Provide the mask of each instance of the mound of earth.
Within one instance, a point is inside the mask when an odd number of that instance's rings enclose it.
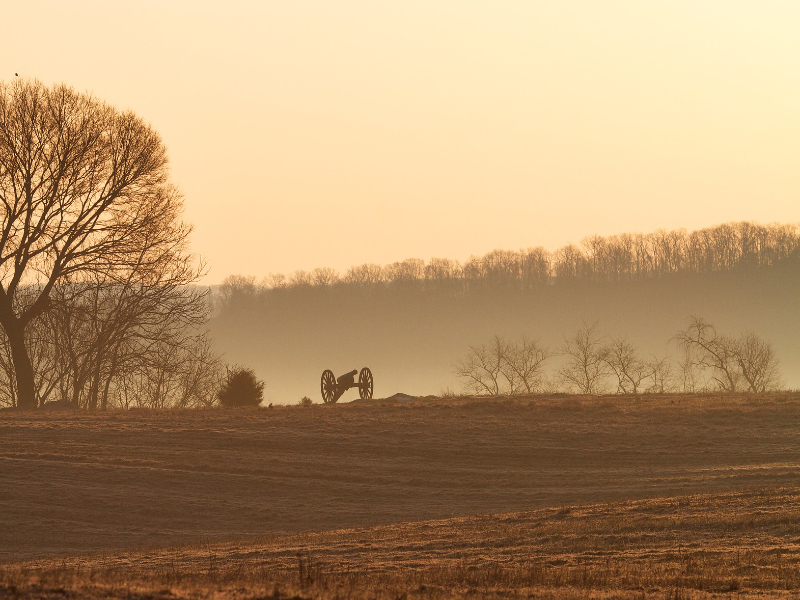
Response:
[[[402,403],[407,402],[415,401],[421,399],[421,397],[413,396],[400,392],[399,392],[384,399],[386,400],[393,401]]]

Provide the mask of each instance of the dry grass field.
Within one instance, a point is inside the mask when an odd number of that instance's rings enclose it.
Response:
[[[221,597],[290,596],[329,598],[498,596],[545,597],[691,597],[710,594],[795,595],[800,584],[800,393],[757,396],[535,397],[531,398],[427,400],[235,411],[113,412],[102,414],[0,413],[0,530],[0,597],[117,596],[130,597],[217,596]]]
[[[665,598],[744,597],[797,597],[800,580],[800,490],[764,488],[744,492],[707,494],[546,509],[269,538],[241,543],[222,543],[144,552],[117,553],[32,562],[0,568],[0,596],[29,598],[71,596],[146,598],[205,597],[228,598],[454,598],[458,597]]]

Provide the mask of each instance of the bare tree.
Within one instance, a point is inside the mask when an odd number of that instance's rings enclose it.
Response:
[[[513,391],[523,391],[527,393],[533,393],[541,390],[544,380],[543,368],[545,362],[551,355],[549,348],[540,344],[538,340],[531,340],[523,335],[518,342],[512,342],[505,344],[503,358],[503,370],[508,381],[514,381]]]
[[[719,389],[726,391],[737,391],[740,387],[741,375],[738,369],[736,357],[736,342],[729,336],[718,334],[715,327],[701,318],[691,317],[688,327],[676,335],[676,339],[687,351],[687,357],[691,357],[694,362],[692,366],[696,367],[702,370],[710,370],[712,379]]]
[[[166,150],[157,133],[131,112],[122,112],[62,85],[47,88],[39,82],[18,81],[0,85],[0,322],[7,337],[13,361],[17,388],[17,403],[20,408],[35,408],[38,404],[33,366],[25,333],[32,322],[50,307],[52,290],[59,283],[78,281],[92,273],[111,279],[123,279],[132,268],[146,270],[158,253],[143,254],[143,247],[159,248],[163,254],[181,253],[190,228],[180,221],[182,203],[179,193],[169,184]],[[36,291],[24,298],[20,291],[24,287]],[[154,221],[165,227],[154,227]]]
[[[551,355],[549,349],[538,342],[523,336],[517,341],[509,341],[502,337],[495,335],[490,342],[470,347],[466,358],[454,364],[455,374],[464,381],[466,389],[477,394],[497,395],[502,393],[506,394],[533,393],[541,390],[544,383],[543,365]]]
[[[352,267],[346,272],[342,280],[345,283],[355,286],[368,286],[377,284],[385,281],[384,276],[384,269],[379,265],[372,263],[366,263],[364,264]]]
[[[679,391],[686,392],[698,392],[706,390],[708,386],[708,379],[705,374],[705,369],[700,365],[700,361],[698,357],[698,351],[693,344],[686,344],[676,339],[681,346],[682,355],[678,364],[676,379]]]
[[[147,353],[131,355],[133,359],[125,362],[114,379],[108,403],[126,408],[133,406],[152,408],[174,407],[180,408],[212,406],[216,401],[216,393],[224,375],[225,367],[215,352],[207,335],[201,333],[190,338],[181,340],[181,344],[177,346],[161,341],[150,347]]]
[[[687,356],[693,357],[694,363],[698,368],[711,370],[711,376],[718,388],[727,391],[746,390],[752,392],[761,392],[777,388],[781,381],[778,362],[771,344],[752,333],[747,333],[736,339],[718,333],[713,326],[700,318],[692,317],[687,329],[678,333],[676,338],[687,351]]]
[[[736,361],[742,376],[745,381],[750,392],[762,392],[780,387],[781,381],[778,362],[771,344],[752,333],[745,333],[736,343]]]
[[[317,286],[324,287],[335,285],[339,280],[338,272],[331,268],[318,268],[311,272],[313,284]]]
[[[307,288],[313,286],[313,274],[299,269],[290,275],[289,280],[288,287],[295,288]]]
[[[598,334],[598,322],[589,325],[585,323],[570,339],[565,337],[561,352],[567,359],[567,363],[559,371],[559,376],[563,385],[568,388],[576,390],[583,394],[598,394],[604,391],[606,378],[611,373],[604,356],[603,338]]]
[[[217,308],[221,312],[228,311],[232,312],[236,311],[249,312],[255,308],[257,300],[262,289],[256,284],[255,277],[251,276],[233,275],[229,275],[223,281],[217,289],[214,298]]]
[[[466,358],[459,361],[454,365],[454,372],[464,382],[466,389],[477,394],[499,395],[502,389],[505,363],[504,359],[506,343],[500,336],[494,336],[491,343],[486,343],[475,346],[470,346]]]
[[[425,272],[425,262],[420,259],[407,259],[401,262],[396,262],[384,267],[384,276],[387,281],[401,288],[415,287],[424,280]]]
[[[149,283],[145,284],[132,277],[123,282],[86,281],[70,286],[60,285],[53,289],[53,307],[47,314],[56,353],[62,398],[69,398],[75,405],[92,409],[107,407],[116,387],[124,383],[123,373],[140,370],[159,362],[156,358],[163,348],[161,364],[177,373],[200,368],[204,363],[193,349],[204,334],[200,330],[208,314],[205,293],[186,284],[180,275],[170,268],[147,273]],[[175,263],[171,262],[164,266],[174,267]]]
[[[643,382],[652,375],[651,365],[638,357],[636,350],[627,338],[621,337],[612,338],[610,344],[601,351],[601,356],[617,379],[617,393],[640,393]]]
[[[645,391],[649,393],[663,393],[673,390],[673,372],[672,363],[669,356],[659,357],[655,355],[647,363],[647,380],[649,384]]]

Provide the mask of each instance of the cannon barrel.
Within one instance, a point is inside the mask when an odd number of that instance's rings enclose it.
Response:
[[[358,371],[357,369],[354,370],[338,377],[337,378],[337,382],[341,382],[342,380],[354,378]]]

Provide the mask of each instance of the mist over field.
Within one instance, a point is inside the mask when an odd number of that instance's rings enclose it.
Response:
[[[536,275],[528,271],[505,280],[499,276],[498,257],[543,256],[540,250],[523,253],[493,253],[455,269],[461,276],[436,279],[435,285],[420,279],[386,276],[398,264],[383,268],[381,276],[374,264],[355,268],[335,283],[313,284],[313,274],[295,274],[293,280],[273,277],[271,286],[243,278],[215,290],[217,310],[209,326],[218,348],[229,362],[249,365],[266,380],[265,403],[295,403],[304,395],[320,402],[319,377],[326,368],[338,375],[369,365],[375,376],[375,397],[386,397],[399,392],[415,395],[437,394],[447,389],[459,392],[464,387],[453,373],[453,364],[464,356],[470,346],[487,342],[494,334],[510,338],[524,335],[540,341],[556,354],[545,363],[545,373],[552,381],[563,360],[557,353],[564,340],[585,324],[597,322],[600,336],[626,336],[644,358],[669,355],[677,362],[681,352],[673,338],[691,316],[702,317],[723,333],[735,336],[751,331],[773,344],[786,388],[800,388],[800,313],[796,308],[800,290],[800,266],[794,233],[784,245],[783,255],[767,260],[772,244],[762,241],[750,250],[745,236],[730,236],[735,227],[724,226],[690,234],[672,231],[673,239],[714,238],[724,232],[736,247],[735,252],[718,247],[708,252],[715,263],[684,260],[691,252],[683,250],[683,266],[658,267],[658,250],[649,267],[637,269],[626,257],[623,269],[609,257],[620,238],[593,238],[612,266],[599,267],[603,254],[570,246],[547,257],[548,269]],[[350,390],[341,401],[358,398],[357,390]],[[760,229],[774,234],[781,227]],[[495,264],[494,277],[486,264]],[[570,262],[572,275],[564,275]]]

